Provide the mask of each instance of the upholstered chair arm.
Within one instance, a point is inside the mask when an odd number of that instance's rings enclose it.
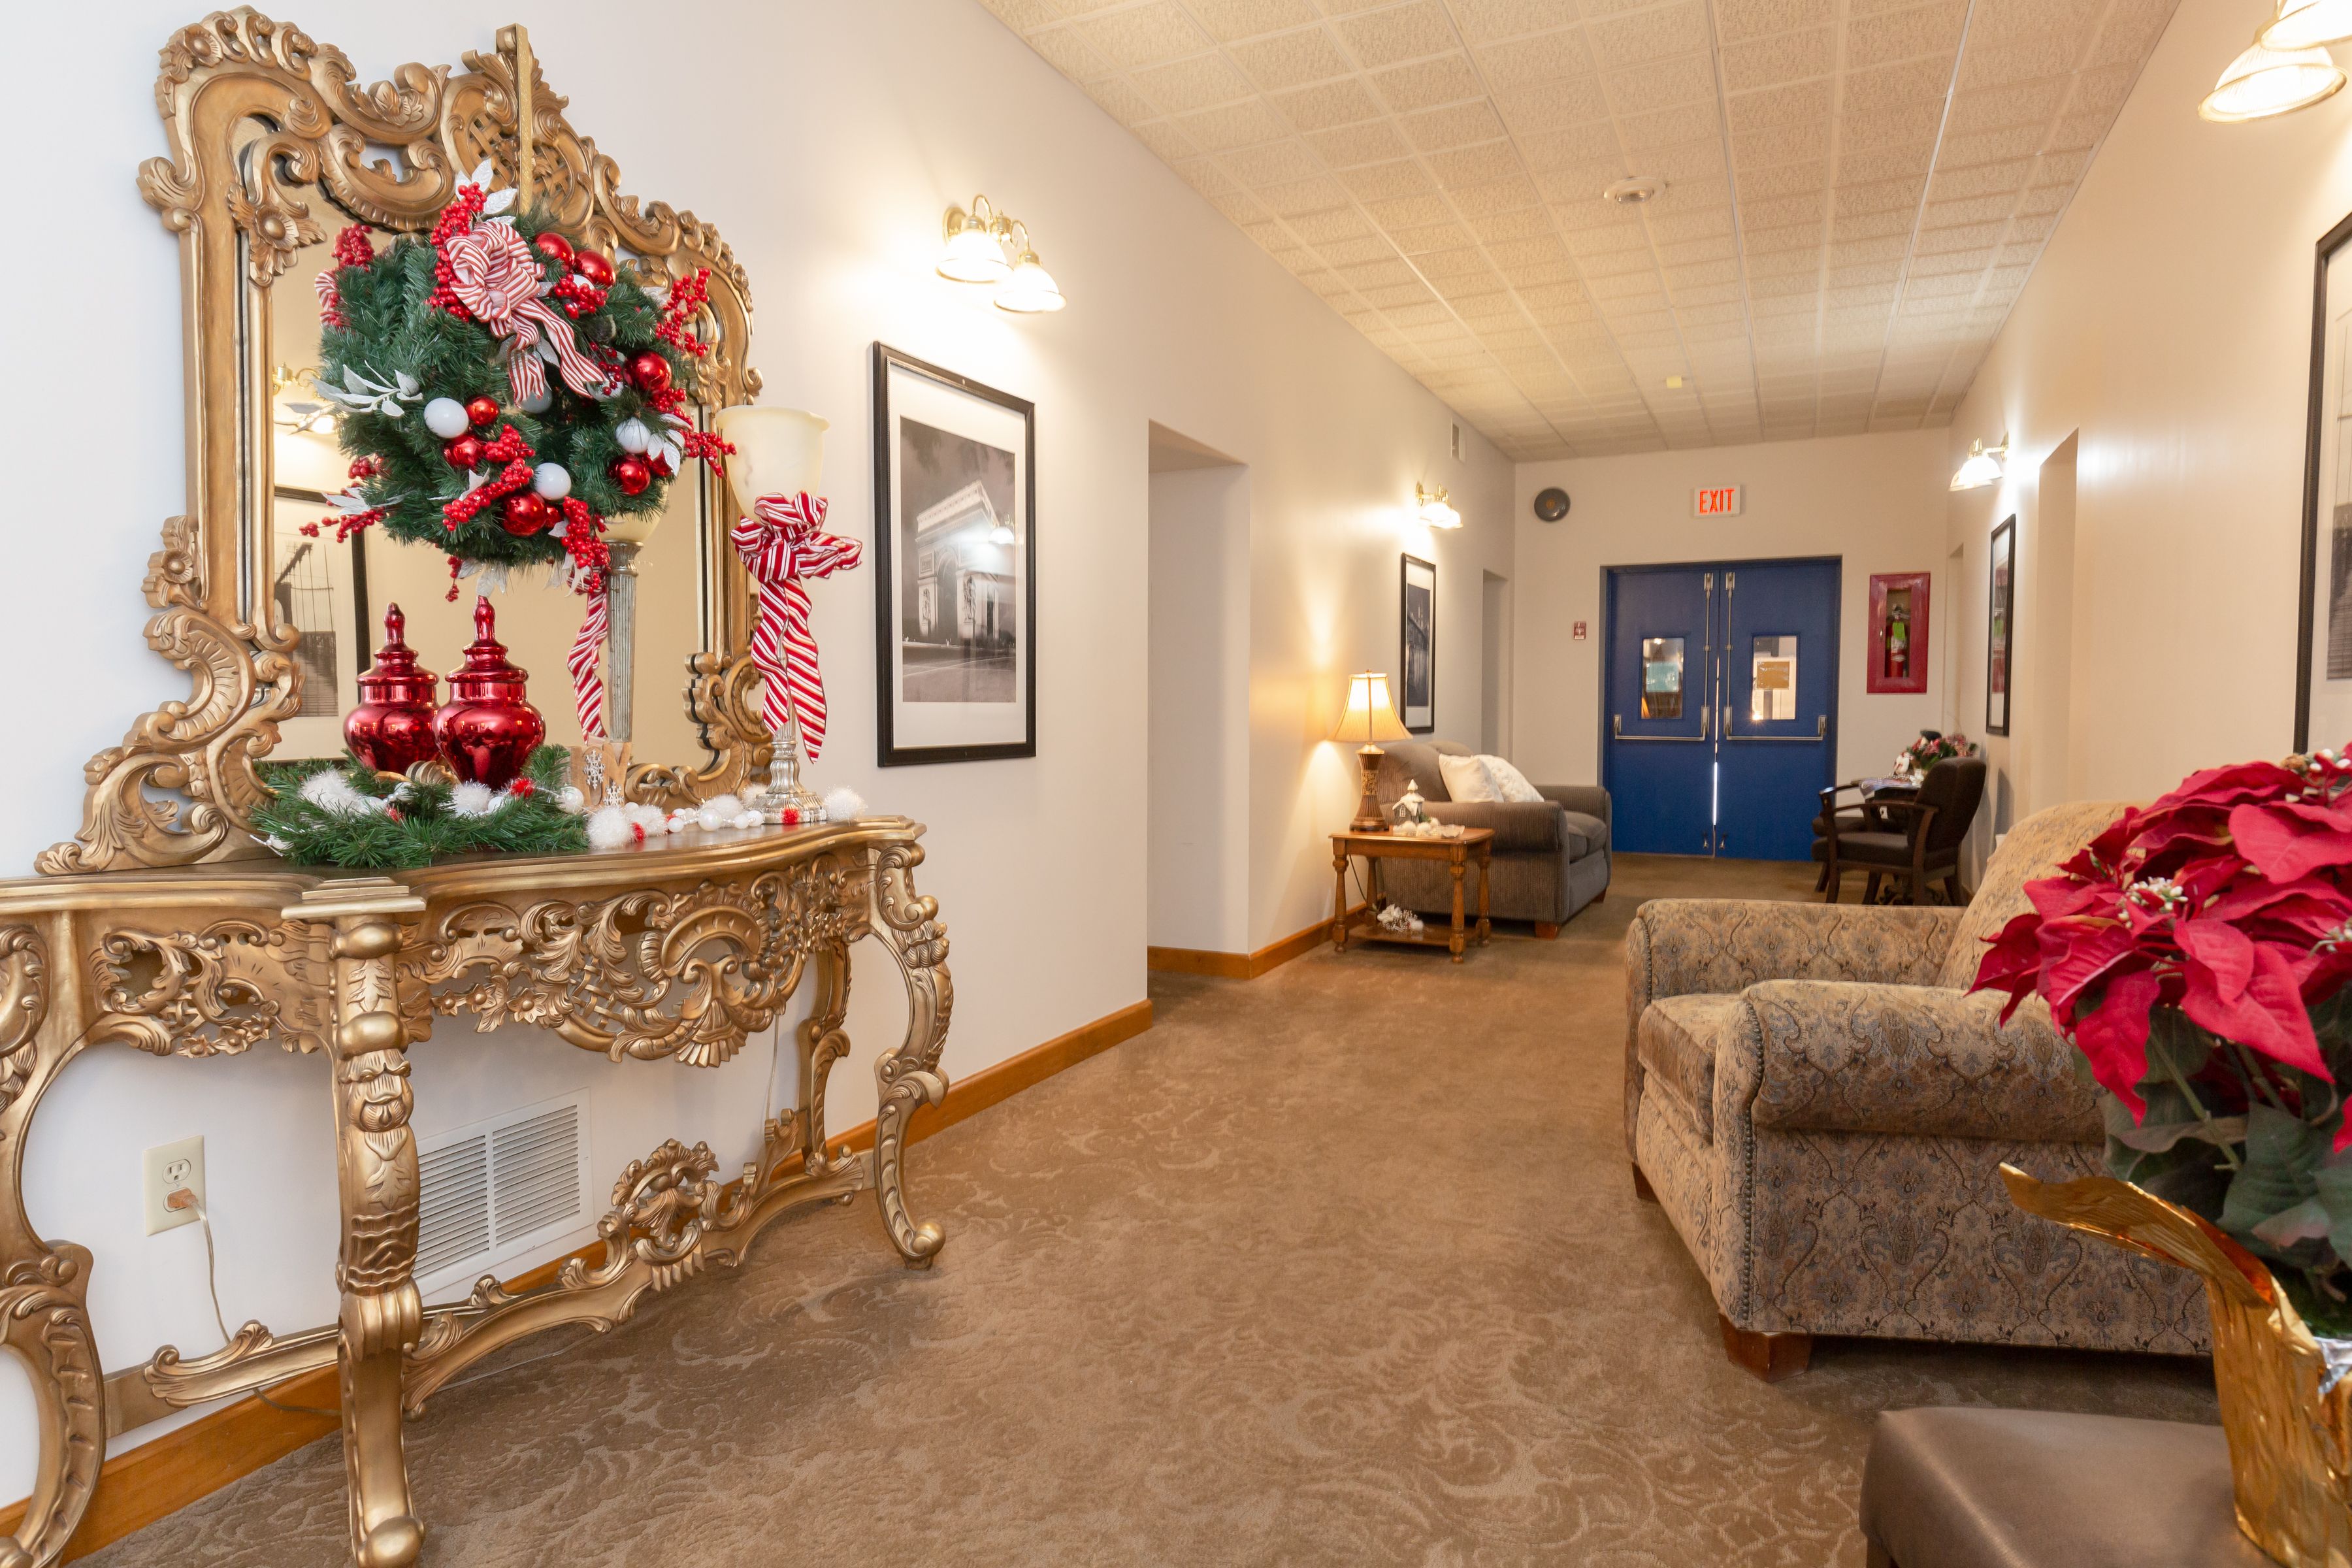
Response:
[[[1561,848],[1563,822],[1561,808],[1552,802],[1427,802],[1424,812],[1434,822],[1493,830],[1496,835],[1491,849],[1496,854],[1556,853]]]
[[[2093,1092],[2075,1069],[2074,1054],[2038,998],[2028,1002],[2005,1026],[1999,1022],[2004,996],[1931,987],[1800,980],[1764,982],[1745,994],[1756,1023],[1732,1049],[1754,1055],[1750,1063],[1718,1063],[1714,1117],[1746,1118],[1754,1128],[2032,1142],[2096,1142],[2103,1131]]]
[[[1537,785],[1538,792],[1548,801],[1559,805],[1568,810],[1594,817],[1613,827],[1610,793],[1605,787],[1594,786]]]
[[[1628,1144],[1638,1112],[1644,1071],[1638,1058],[1638,1025],[1643,1010],[1655,999],[1681,994],[1736,994],[1762,981],[1787,978],[1922,985],[1933,982],[1963,911],[1948,908],[1879,907],[1719,900],[1660,900],[1641,905],[1629,927],[1625,945],[1627,1011],[1624,1068]]]

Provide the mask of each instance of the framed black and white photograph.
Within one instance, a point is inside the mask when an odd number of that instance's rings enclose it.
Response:
[[[874,350],[878,762],[887,766],[1035,756],[1035,633],[1034,440],[1033,404],[877,343]]]
[[[1400,614],[1401,633],[1399,704],[1401,722],[1412,733],[1428,733],[1434,731],[1434,627],[1435,565],[1407,554],[1402,557]]]
[[[293,655],[302,676],[299,713],[279,721],[281,753],[291,757],[340,756],[346,747],[341,722],[357,699],[356,676],[367,668],[372,654],[364,531],[338,544],[331,523],[310,538],[300,531],[335,512],[330,499],[320,491],[280,486],[274,491],[272,577],[269,592],[278,622],[299,634]]]
[[[2014,631],[2017,583],[2015,547],[2015,516],[2011,515],[1994,529],[1991,535],[1988,613],[1988,665],[1985,731],[1988,734],[2007,736],[2011,731],[2011,697],[2015,686],[2014,656]]]
[[[2346,444],[2352,422],[2352,216],[2323,236],[2316,250],[2301,558],[2298,671],[2294,750],[2335,746],[2352,739],[2352,448]]]

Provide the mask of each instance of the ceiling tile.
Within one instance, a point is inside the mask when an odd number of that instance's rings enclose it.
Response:
[[[981,0],[1291,274],[1517,460],[1948,424],[2179,0]],[[1664,193],[1639,208],[1603,200],[1601,188],[1632,173],[1661,177]]]

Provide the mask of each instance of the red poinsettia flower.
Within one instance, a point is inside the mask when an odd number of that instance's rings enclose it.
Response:
[[[2032,910],[2014,918],[1990,942],[1973,988],[2006,991],[2005,1022],[2027,995],[2040,994],[2086,1058],[2097,1081],[2140,1117],[2151,1013],[2173,1005],[2200,1027],[2300,1072],[2332,1082],[2308,1011],[2352,979],[2352,761],[2324,753],[2297,769],[2260,762],[2199,772],[2151,805],[2127,812],[2051,877],[2025,885]],[[2350,1120],[2336,1144],[2352,1143]]]

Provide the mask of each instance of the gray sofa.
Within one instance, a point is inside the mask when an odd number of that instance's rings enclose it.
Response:
[[[1387,743],[1377,778],[1378,796],[1384,814],[1402,796],[1409,783],[1417,784],[1431,819],[1494,830],[1490,913],[1496,918],[1533,921],[1539,935],[1549,937],[1579,910],[1604,895],[1610,880],[1611,804],[1607,790],[1595,786],[1538,786],[1546,799],[1528,803],[1452,802],[1437,758],[1473,755],[1471,749],[1453,742],[1401,742]],[[1446,866],[1435,861],[1391,859],[1380,863],[1382,889],[1391,900],[1425,914],[1450,914],[1453,884]]]

